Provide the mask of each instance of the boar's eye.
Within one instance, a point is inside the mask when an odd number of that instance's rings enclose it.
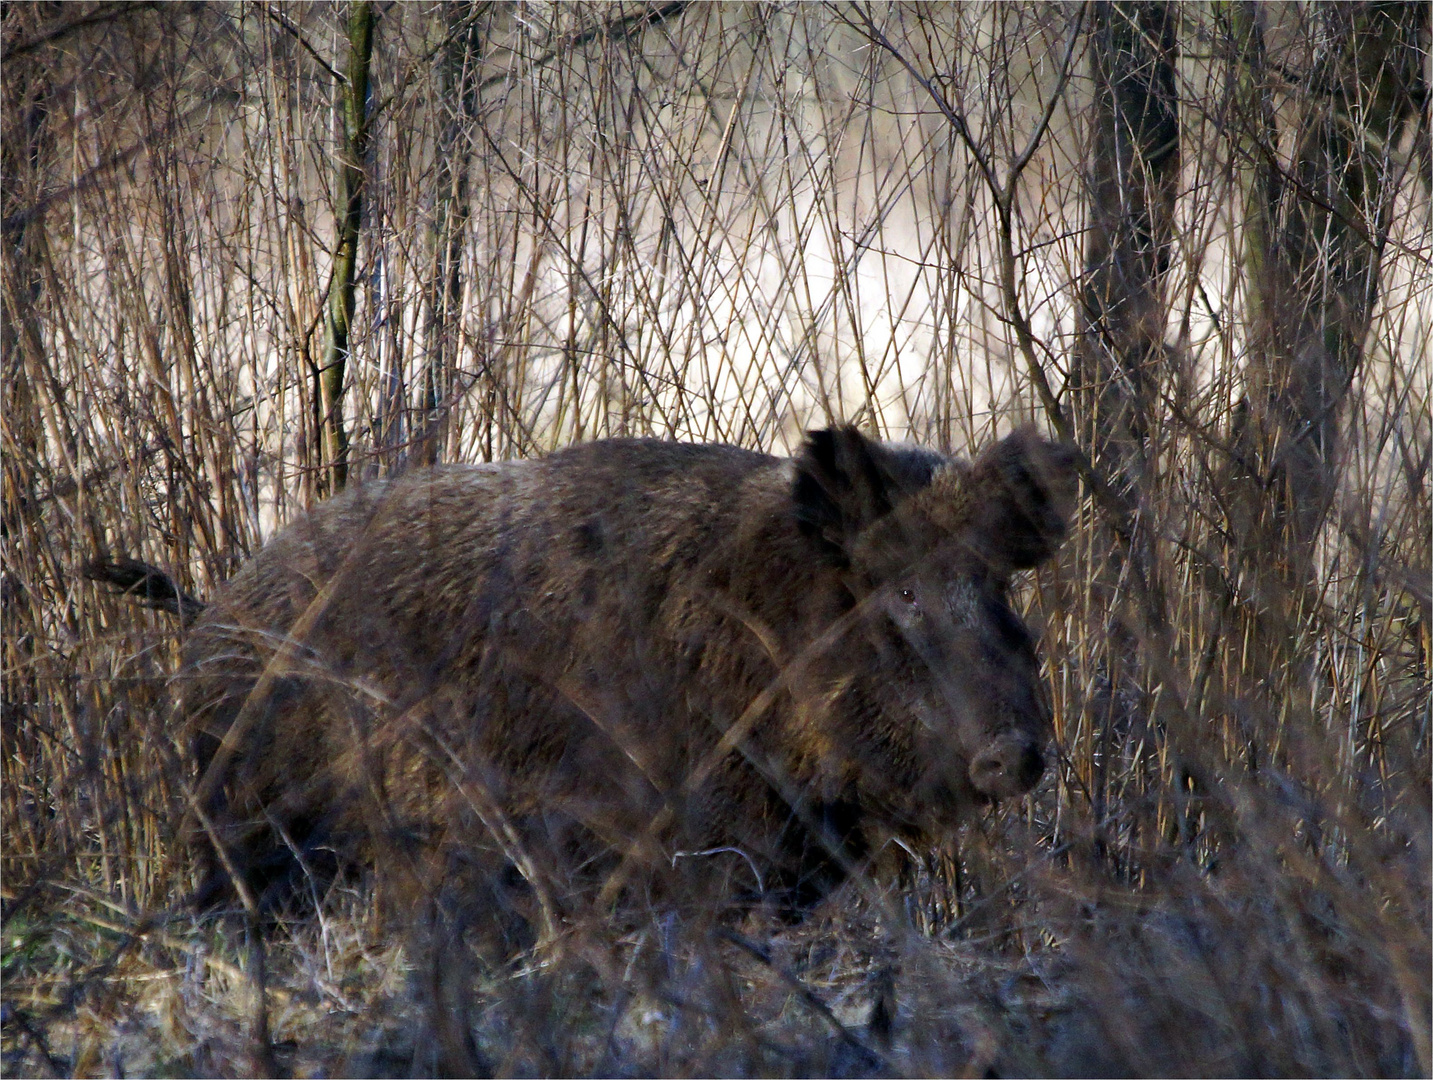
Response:
[[[902,601],[913,606],[918,602],[914,590],[907,588],[901,588],[898,593]]]

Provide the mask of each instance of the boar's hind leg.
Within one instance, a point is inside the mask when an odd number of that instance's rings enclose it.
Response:
[[[222,678],[198,679],[187,695],[189,751],[194,761],[195,803],[187,815],[184,840],[195,861],[199,884],[191,902],[201,909],[236,895],[261,908],[291,894],[305,872],[329,879],[338,868],[329,838],[331,809],[325,777],[281,735],[280,728],[314,716],[322,705],[299,679],[281,678],[270,684],[266,701],[249,703],[257,679],[231,669]],[[224,738],[248,702],[255,721],[231,747],[224,747]]]

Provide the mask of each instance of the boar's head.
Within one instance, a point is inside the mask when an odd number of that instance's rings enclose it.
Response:
[[[826,651],[827,700],[818,727],[838,747],[821,769],[826,777],[899,832],[939,835],[969,806],[1026,793],[1042,776],[1050,718],[1032,635],[1008,603],[1010,576],[1053,555],[1065,533],[1075,494],[1071,452],[1023,428],[968,464],[926,451],[880,446],[849,427],[812,433],[797,460],[793,494],[800,529],[818,548],[847,595],[846,631],[840,645]]]

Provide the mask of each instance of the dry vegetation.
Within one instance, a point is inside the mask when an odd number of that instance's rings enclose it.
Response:
[[[456,968],[480,1063],[497,1074],[1428,1075],[1430,1070],[1430,336],[1433,332],[1427,5],[605,5],[501,3],[378,5],[364,62],[361,5],[8,4],[3,10],[3,1070],[8,1074],[423,1074],[439,1066],[419,1003],[436,973]],[[190,781],[165,690],[178,656],[178,625],[106,594],[78,572],[95,555],[130,554],[165,568],[198,596],[210,595],[277,527],[338,486],[429,461],[491,461],[619,433],[731,442],[781,452],[832,418],[961,453],[1030,418],[1078,442],[1088,462],[1077,536],[1025,591],[1052,683],[1058,760],[1034,795],[974,822],[942,852],[893,851],[802,923],[660,908],[617,923],[595,917],[505,965],[474,956],[416,957],[375,914],[362,873],[322,882],[260,917],[188,910],[193,867],[174,839]]]

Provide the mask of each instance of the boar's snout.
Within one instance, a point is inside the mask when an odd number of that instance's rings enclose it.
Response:
[[[1024,735],[1009,733],[998,738],[980,752],[970,764],[969,773],[972,785],[981,793],[993,799],[1016,797],[1024,794],[1033,788],[1044,772],[1045,762],[1040,747],[1036,741]]]

